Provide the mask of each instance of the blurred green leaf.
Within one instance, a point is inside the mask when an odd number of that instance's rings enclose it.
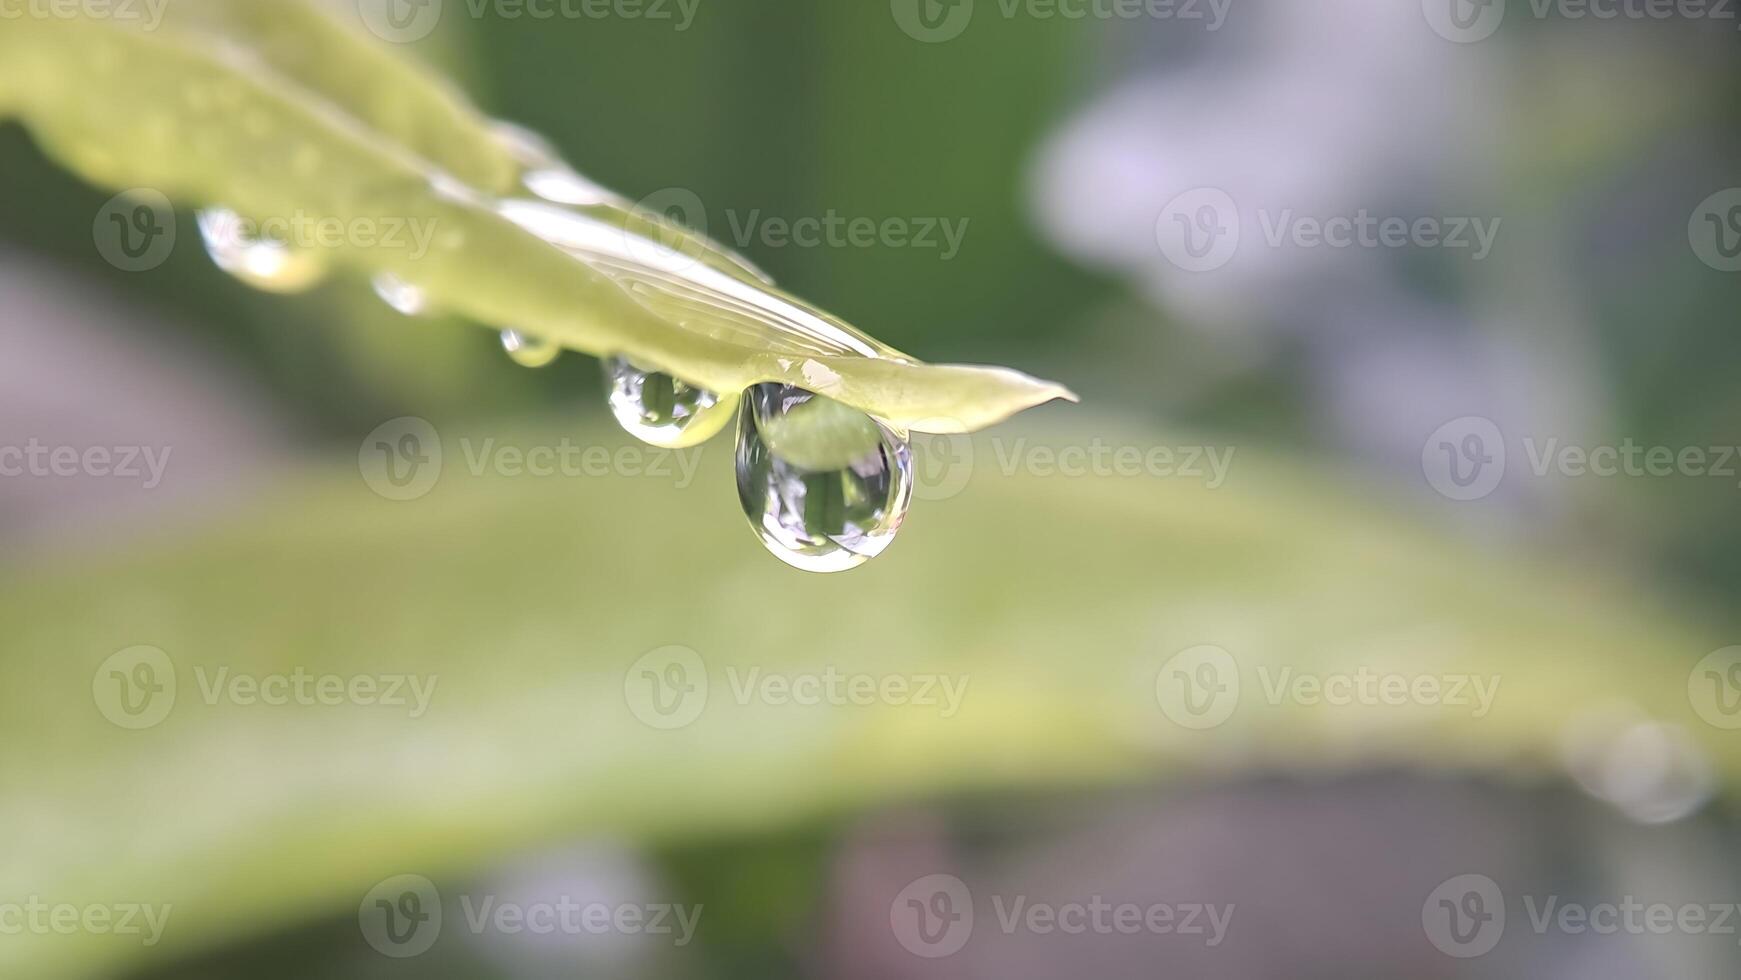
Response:
[[[733,499],[730,452],[700,449],[679,458],[571,427],[443,433],[443,476],[425,498],[395,503],[371,493],[349,460],[197,535],[175,534],[111,560],[69,554],[0,576],[0,620],[8,624],[8,686],[0,690],[0,894],[69,902],[169,902],[174,912],[161,946],[108,936],[16,935],[0,944],[0,974],[53,980],[154,963],[321,915],[348,914],[377,881],[399,874],[464,875],[521,848],[590,835],[656,843],[698,842],[902,799],[979,789],[1060,788],[1186,775],[1403,765],[1533,779],[1560,773],[1567,734],[1608,704],[1685,726],[1727,783],[1741,773],[1741,744],[1692,715],[1687,686],[1691,666],[1718,644],[1667,607],[1589,568],[1524,566],[1385,516],[1299,469],[1241,453],[1227,485],[1210,491],[1201,480],[1049,477],[1003,461],[1087,441],[1086,432],[1024,428],[1007,441],[975,440],[972,479],[959,497],[921,502],[889,554],[849,576],[797,575],[760,551]],[[1497,675],[1502,685],[1488,715],[1450,706],[1320,706],[1267,698],[1264,677],[1282,672]],[[245,704],[211,690],[221,677],[411,675],[436,684],[423,715],[408,707]],[[944,676],[967,684],[956,712],[928,704],[794,705],[739,694],[756,676],[828,672],[875,677]],[[1155,685],[1170,658],[1201,643],[1221,646],[1241,665],[1238,709],[1213,731],[1184,728],[1159,707]],[[178,692],[162,724],[134,732],[111,723],[97,706],[110,656],[140,644],[161,649],[174,667]],[[648,723],[642,656],[674,644],[697,652],[708,688],[694,721],[667,731]],[[495,451],[567,446],[611,452],[613,473],[546,478],[500,475]],[[1104,429],[1091,434],[1117,445],[1176,445],[1167,435]],[[703,461],[691,484],[677,460]]]

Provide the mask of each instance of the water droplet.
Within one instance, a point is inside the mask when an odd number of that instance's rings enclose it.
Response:
[[[904,521],[913,492],[910,446],[883,423],[839,403],[796,387],[763,383],[747,391],[740,414],[736,469],[740,500],[753,528],[776,557],[799,569],[816,572],[836,572],[854,568],[884,552]]]
[[[430,305],[425,291],[402,280],[390,273],[382,273],[373,278],[372,285],[375,293],[386,303],[395,310],[407,316],[417,316],[427,312]]]
[[[282,242],[256,236],[250,229],[251,225],[232,210],[212,207],[198,212],[198,225],[208,253],[219,267],[254,288],[277,293],[298,293],[313,287],[324,277],[324,264],[312,253],[294,249]]]
[[[642,368],[624,356],[612,356],[603,361],[608,388],[609,406],[614,416],[629,433],[648,443],[665,448],[684,448],[700,444],[716,435],[731,420],[738,402],[738,395],[723,396],[707,389],[695,386],[664,373]]]
[[[504,330],[501,334],[501,342],[504,349],[512,360],[523,367],[540,368],[550,365],[560,356],[561,348],[558,344],[512,330]]]

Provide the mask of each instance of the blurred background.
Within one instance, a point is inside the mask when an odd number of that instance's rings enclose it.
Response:
[[[486,112],[544,135],[581,173],[634,199],[677,188],[700,200],[706,231],[798,294],[926,361],[1010,364],[1081,394],[967,441],[920,442],[913,521],[873,566],[827,581],[777,565],[738,522],[725,443],[698,454],[699,475],[448,478],[424,501],[384,501],[357,475],[357,448],[388,420],[416,416],[440,431],[451,467],[481,443],[617,445],[595,360],[572,354],[536,373],[507,360],[494,331],[441,316],[406,318],[345,277],[290,298],[256,292],[214,267],[183,211],[179,246],[149,273],[118,271],[93,245],[92,222],[114,194],[63,172],[16,123],[0,130],[0,446],[156,447],[157,479],[16,473],[0,477],[0,609],[12,632],[4,901],[174,904],[159,944],[112,936],[2,935],[23,975],[130,977],[1054,977],[1729,977],[1741,975],[1741,845],[1732,800],[1741,760],[1739,472],[1741,13],[1714,6],[1442,0],[899,0],[863,3],[469,4],[451,0],[436,31],[395,49],[448,75]],[[424,715],[261,703],[204,693],[223,667],[235,674],[439,677]],[[123,732],[92,708],[92,673],[140,644],[168,653],[181,694],[161,725]],[[705,711],[673,732],[646,722],[632,684],[691,655],[708,689]],[[899,678],[907,693],[801,706],[745,679]],[[964,683],[958,714],[913,693]],[[692,935],[644,927],[691,910]],[[614,916],[566,926],[568,904]]]

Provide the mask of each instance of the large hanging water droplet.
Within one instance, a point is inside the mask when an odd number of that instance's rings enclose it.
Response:
[[[665,448],[685,448],[700,444],[720,432],[731,419],[738,402],[738,395],[723,396],[710,390],[689,384],[668,374],[642,368],[624,356],[611,356],[602,361],[608,387],[608,402],[613,415],[628,432],[645,442]]]
[[[233,211],[223,208],[211,208],[199,211],[197,224],[208,252],[219,267],[254,288],[277,293],[298,293],[313,287],[325,276],[325,265],[315,253],[291,247],[285,243],[256,236],[242,217]]]
[[[913,490],[911,453],[907,442],[877,420],[832,400],[795,387],[763,383],[748,390],[741,410],[736,462],[739,497],[753,528],[776,557],[801,570],[834,573],[854,568],[882,553],[892,542],[907,513]]]
[[[426,312],[429,307],[428,297],[425,291],[402,280],[390,273],[382,273],[373,278],[372,285],[375,292],[385,303],[405,316],[418,316]]]
[[[542,368],[551,364],[560,356],[561,347],[556,343],[510,330],[503,330],[501,334],[501,343],[508,356],[519,365],[530,368]]]

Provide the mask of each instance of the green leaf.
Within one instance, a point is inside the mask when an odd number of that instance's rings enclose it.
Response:
[[[789,574],[755,546],[731,495],[731,452],[706,447],[692,482],[670,457],[649,476],[654,457],[613,431],[443,431],[444,469],[431,494],[394,503],[367,490],[353,462],[282,484],[277,496],[200,534],[175,536],[114,559],[63,558],[0,574],[6,684],[0,692],[0,895],[70,902],[173,904],[161,945],[94,935],[15,935],[0,941],[0,975],[52,980],[110,975],[320,916],[351,915],[374,883],[407,872],[452,881],[524,848],[591,835],[646,843],[703,841],[938,793],[1119,784],[1211,774],[1412,766],[1522,779],[1557,778],[1567,737],[1594,710],[1617,704],[1686,728],[1729,787],[1741,776],[1741,742],[1693,716],[1686,687],[1693,664],[1720,644],[1680,613],[1581,566],[1528,567],[1409,525],[1306,473],[1240,452],[1230,478],[1216,490],[1188,478],[1074,479],[999,460],[1084,443],[1081,432],[1020,429],[1006,442],[975,439],[966,490],[916,512],[891,552],[849,578]],[[1264,677],[1365,671],[1501,678],[1492,709],[1270,703]],[[941,704],[797,705],[737,695],[756,675],[832,672],[847,675],[961,678],[966,690],[953,714]],[[1243,689],[1236,711],[1213,730],[1183,728],[1158,705],[1156,683],[1173,655],[1207,643],[1239,659]],[[243,703],[225,678],[410,676],[435,680],[428,707]],[[137,644],[160,648],[176,669],[177,693],[160,725],[133,731],[111,724],[93,698],[114,696],[105,661]],[[675,643],[697,652],[710,685],[698,714],[683,728],[648,725],[638,659]],[[562,445],[610,452],[615,471],[540,479],[467,462],[485,450]],[[1179,439],[1105,426],[1095,431],[1111,445],[1171,446]]]
[[[153,30],[117,20],[30,18],[8,21],[0,32],[0,111],[20,116],[52,155],[92,182],[119,189],[152,188],[192,206],[223,207],[256,221],[338,222],[337,227],[372,230],[309,248],[305,261],[368,275],[389,274],[422,290],[432,305],[497,329],[516,329],[593,355],[626,354],[694,384],[726,392],[773,380],[811,389],[909,430],[970,432],[1071,392],[1009,369],[920,363],[767,283],[752,265],[661,215],[589,184],[527,135],[484,119],[452,90],[306,0],[186,0],[167,6],[164,23]],[[515,190],[529,176],[559,187],[546,201]]]

